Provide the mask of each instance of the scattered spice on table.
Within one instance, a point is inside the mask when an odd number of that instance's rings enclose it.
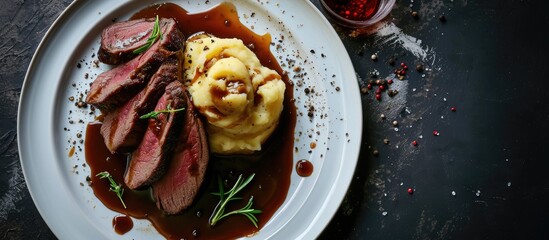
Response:
[[[419,72],[423,72],[424,68],[423,64],[417,64],[416,67],[416,71]]]
[[[439,21],[443,23],[447,22],[446,21],[446,17],[444,15],[440,15],[442,16],[439,16]]]

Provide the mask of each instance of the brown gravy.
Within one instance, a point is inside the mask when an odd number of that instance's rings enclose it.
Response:
[[[95,195],[109,208],[117,212],[139,219],[149,219],[158,231],[168,239],[222,239],[243,237],[259,231],[282,204],[288,192],[293,165],[294,130],[296,122],[296,110],[293,100],[293,87],[270,51],[270,34],[259,36],[240,23],[235,6],[229,3],[224,3],[204,12],[190,13],[175,4],[168,3],[149,7],[138,12],[132,18],[154,17],[157,13],[160,17],[175,18],[181,30],[188,36],[197,32],[205,32],[220,37],[234,37],[242,39],[256,54],[263,65],[275,70],[282,76],[286,86],[284,108],[278,128],[264,145],[262,151],[249,156],[211,156],[209,165],[205,179],[193,205],[180,215],[169,216],[158,210],[149,190],[133,191],[125,187],[123,198],[128,208],[124,209],[120,201],[113,192],[109,191],[109,181],[94,176],[99,172],[108,171],[117,183],[124,184],[123,178],[127,162],[127,155],[111,154],[105,146],[100,131],[101,123],[90,123],[87,128],[85,146],[86,160],[90,166],[92,186]],[[257,216],[259,220],[259,230],[244,216],[236,215],[223,219],[214,227],[209,227],[209,219],[219,199],[210,193],[217,192],[217,177],[227,180],[231,186],[241,173],[246,177],[255,172],[255,178],[242,193],[244,200],[232,202],[226,211],[243,207],[250,196],[254,196],[254,208],[264,211]]]
[[[301,159],[303,160],[299,160],[296,164],[296,171],[299,176],[304,177],[309,177],[313,172],[314,167],[312,163],[309,161],[305,159]]]
[[[115,231],[117,233],[121,235],[125,234],[133,228],[133,222],[130,216],[120,215],[114,217],[112,222],[113,228]]]

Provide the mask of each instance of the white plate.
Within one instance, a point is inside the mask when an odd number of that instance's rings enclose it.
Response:
[[[62,239],[163,239],[147,220],[134,220],[134,229],[125,235],[118,235],[112,230],[111,221],[116,214],[105,207],[95,196],[84,180],[90,171],[85,164],[83,145],[79,143],[78,133],[85,134],[85,123],[93,119],[88,110],[79,109],[68,98],[84,92],[97,74],[109,68],[105,65],[91,66],[96,56],[91,56],[98,50],[100,31],[115,18],[123,20],[142,8],[157,1],[91,1],[77,0],[70,5],[54,23],[40,44],[30,64],[22,90],[18,118],[18,139],[21,162],[28,187],[38,210],[56,236]],[[242,22],[260,34],[269,32],[276,43],[284,35],[281,48],[272,47],[273,54],[284,63],[288,57],[295,60],[307,75],[301,82],[291,67],[285,67],[295,84],[294,90],[298,112],[298,119],[295,132],[295,147],[299,149],[294,155],[294,163],[300,159],[311,159],[315,168],[312,176],[303,179],[293,171],[288,195],[282,206],[253,239],[312,239],[318,236],[330,220],[342,201],[353,175],[360,147],[362,127],[362,109],[356,77],[351,61],[339,37],[321,13],[308,1],[241,1],[231,0],[237,7]],[[174,1],[191,12],[206,10],[220,1]],[[307,115],[307,105],[315,105],[315,114],[311,121]],[[315,94],[304,95],[304,87],[314,87]],[[77,145],[75,156],[69,157],[69,149]],[[314,141],[318,146],[311,151],[309,144]],[[87,80],[84,76],[85,72],[91,74]],[[82,68],[76,68],[78,62]]]

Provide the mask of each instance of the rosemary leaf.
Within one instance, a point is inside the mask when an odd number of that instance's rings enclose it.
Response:
[[[242,175],[239,176],[235,184],[230,190],[225,192],[221,178],[218,178],[219,193],[211,193],[220,197],[220,200],[216,206],[210,219],[210,225],[215,226],[217,222],[226,217],[231,215],[240,214],[246,216],[252,223],[258,229],[258,218],[253,214],[258,214],[263,211],[252,208],[253,202],[253,196],[251,196],[247,203],[243,208],[239,209],[226,213],[225,212],[228,202],[243,199],[240,197],[236,197],[235,195],[245,188],[254,178],[255,174],[253,174],[244,180],[242,179]]]
[[[104,171],[97,174],[95,175],[97,176],[101,179],[107,178],[110,184],[110,188],[109,190],[115,193],[121,202],[122,204],[125,209],[127,208],[122,198],[124,192],[124,188],[120,185],[122,184],[117,184],[112,177],[112,176],[109,172],[105,171]]]
[[[157,14],[154,26],[151,34],[147,40],[146,43],[141,46],[133,51],[134,54],[139,54],[146,51],[147,50],[160,38],[161,39],[163,39],[163,36],[160,27],[159,22],[159,18]]]
[[[185,109],[186,108],[172,109],[171,109],[169,105],[168,105],[167,109],[164,110],[152,111],[139,117],[139,119],[148,119],[150,118],[155,119],[162,113],[173,113],[181,111]]]

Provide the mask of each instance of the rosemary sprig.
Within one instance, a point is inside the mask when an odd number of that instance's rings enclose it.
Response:
[[[122,198],[123,192],[124,194],[124,188],[120,185],[122,184],[117,184],[112,177],[112,176],[109,172],[105,171],[97,174],[95,175],[97,176],[101,179],[108,178],[108,179],[110,183],[110,188],[109,190],[114,192],[120,200],[124,208],[127,208]]]
[[[164,110],[152,111],[148,113],[141,116],[140,117],[139,119],[146,119],[151,118],[155,119],[162,113],[173,113],[181,111],[185,109],[186,108],[172,109],[171,109],[170,105],[168,105],[166,110]]]
[[[220,200],[217,205],[210,219],[210,225],[213,226],[220,220],[228,216],[236,214],[241,214],[247,217],[253,224],[257,228],[259,228],[257,224],[258,220],[254,214],[258,214],[263,211],[252,208],[253,200],[253,196],[251,196],[247,204],[243,208],[226,213],[225,212],[226,207],[229,202],[233,200],[238,200],[243,198],[239,197],[235,197],[235,195],[247,186],[251,182],[255,175],[255,173],[244,180],[242,179],[242,175],[239,176],[235,184],[229,191],[225,192],[221,178],[218,178],[219,192],[217,193],[211,193],[220,197]]]
[[[159,18],[157,14],[154,26],[151,34],[147,40],[145,44],[138,48],[133,51],[134,54],[139,54],[146,51],[148,49],[160,38],[161,39],[163,39],[163,36],[160,27],[159,22]]]

